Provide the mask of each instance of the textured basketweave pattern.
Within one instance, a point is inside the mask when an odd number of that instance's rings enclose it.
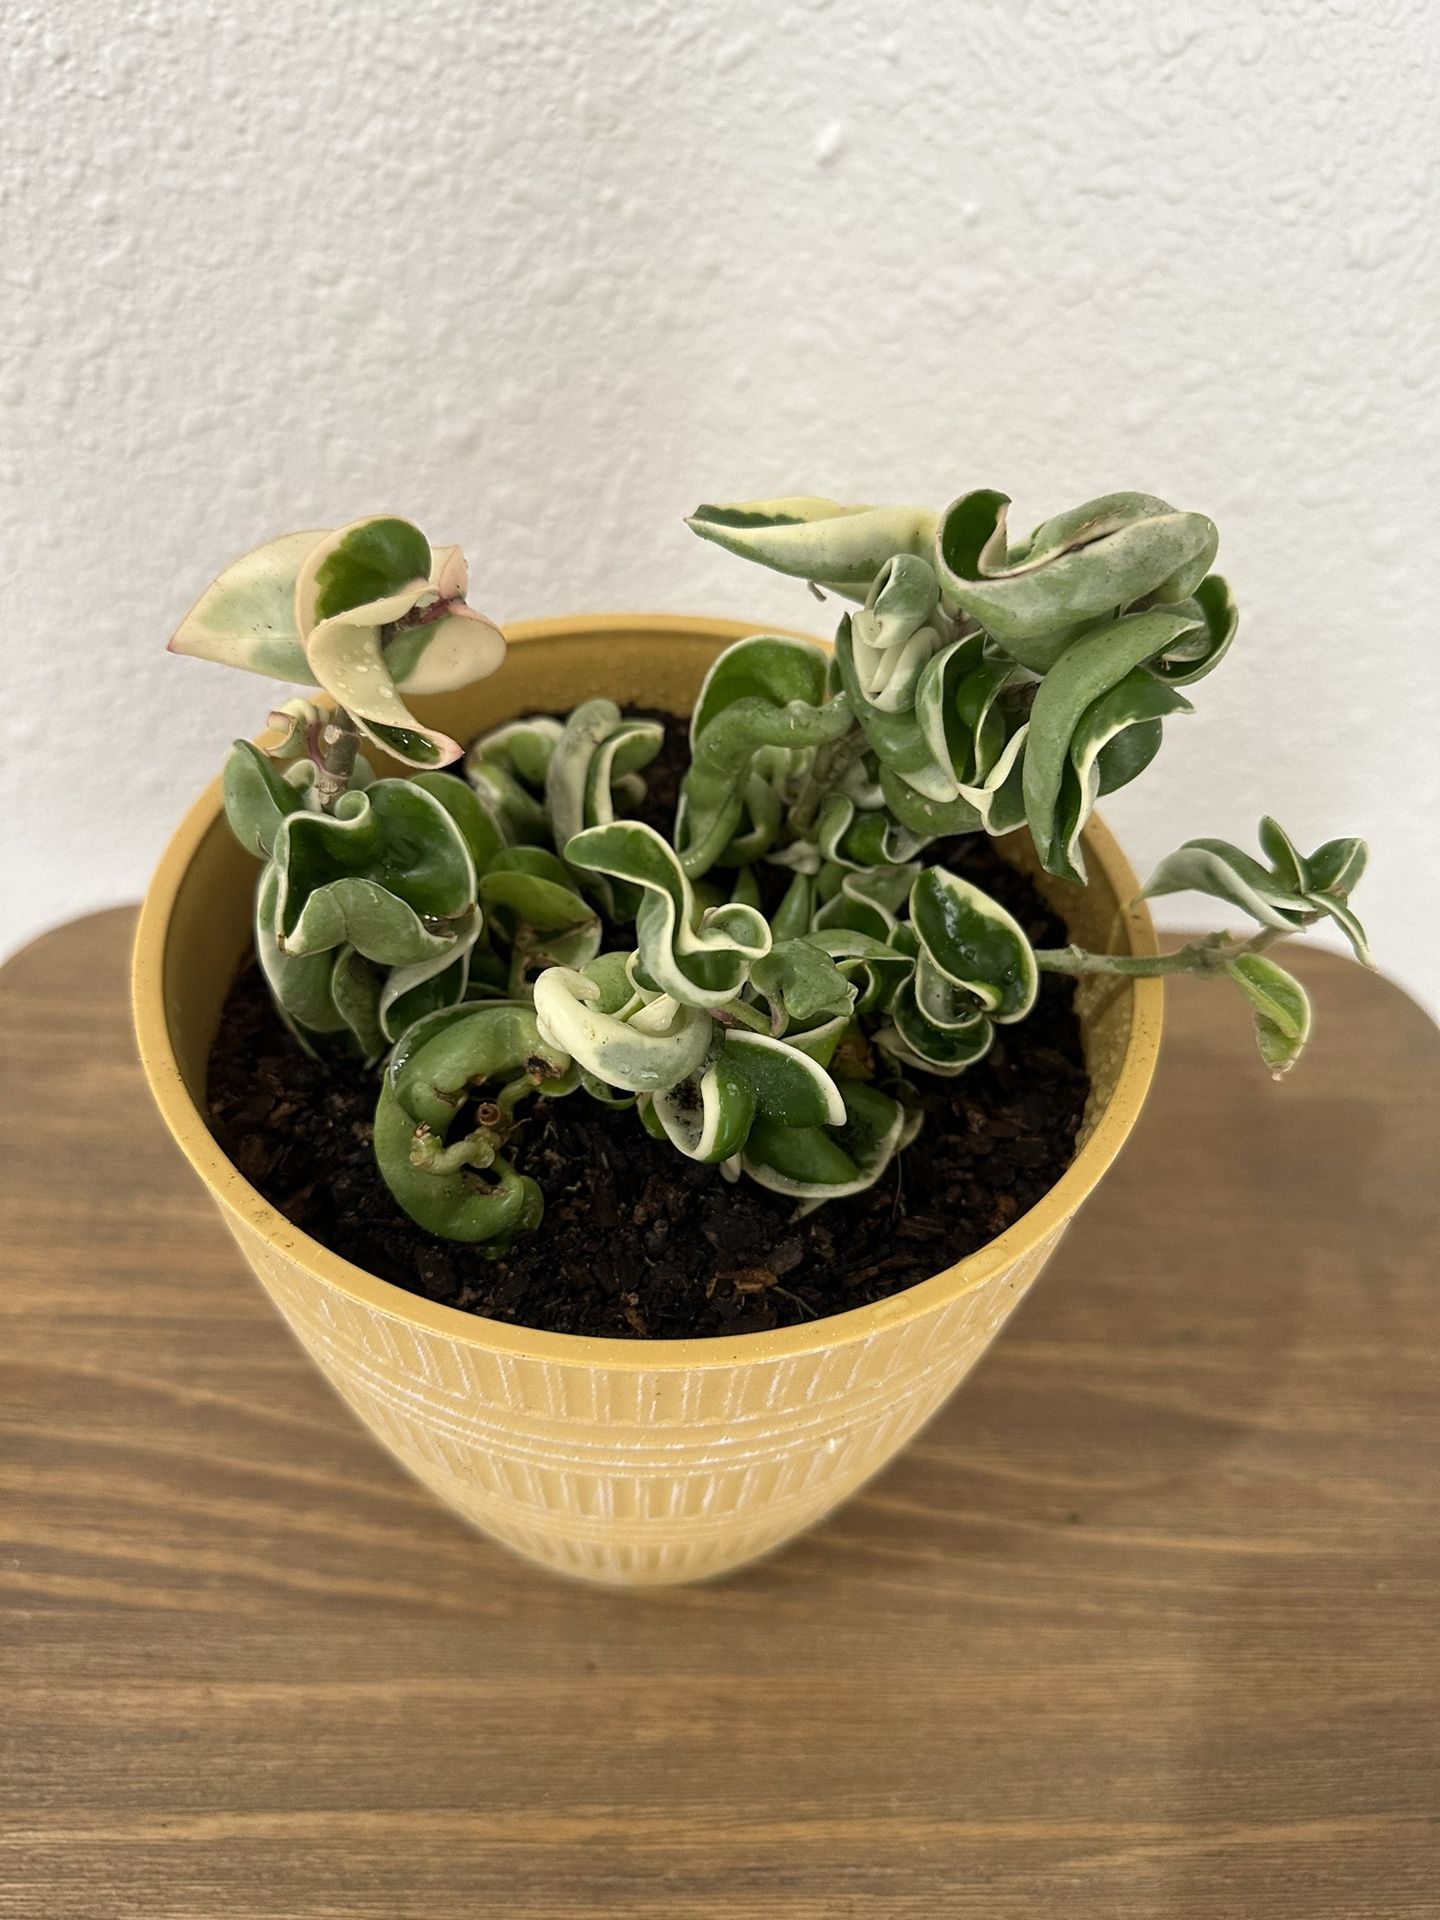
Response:
[[[695,1580],[733,1568],[804,1530],[882,1466],[933,1412],[978,1358],[1058,1243],[1059,1229],[993,1278],[922,1315],[826,1350],[730,1364],[655,1369],[585,1365],[520,1355],[438,1332],[364,1304],[302,1269],[227,1208],[227,1220],[249,1262],[332,1384],[400,1461],[450,1505],[511,1548],[554,1569],[599,1582],[638,1584]]]

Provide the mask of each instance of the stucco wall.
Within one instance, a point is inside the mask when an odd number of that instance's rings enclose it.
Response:
[[[1269,807],[1308,845],[1343,829],[1370,834],[1376,855],[1360,901],[1384,966],[1435,1004],[1436,712],[1437,283],[1433,197],[1438,11],[1423,0],[1149,0],[680,5],[630,0],[426,0],[412,6],[16,0],[7,13],[0,336],[6,691],[0,710],[6,884],[0,892],[0,950],[81,909],[134,896],[180,808],[267,704],[265,687],[162,651],[169,629],[209,572],[244,546],[285,528],[394,507],[471,551],[476,600],[500,617],[615,605],[702,609],[799,624],[813,611],[802,589],[750,571],[688,537],[679,516],[699,498],[787,491],[942,499],[978,483],[1013,493],[1018,524],[1111,487],[1139,486],[1212,513],[1245,614],[1241,641],[1145,780],[1106,809],[1142,867],[1193,832],[1246,836]]]

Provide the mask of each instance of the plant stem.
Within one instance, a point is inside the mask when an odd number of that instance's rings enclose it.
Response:
[[[347,791],[357,755],[359,736],[349,713],[338,705],[329,718],[321,724],[318,742],[319,747],[315,791],[324,812],[333,813],[336,802]]]
[[[846,773],[864,751],[865,735],[857,722],[849,732],[832,745],[819,747],[812,766],[789,813],[787,824],[792,838],[798,840],[806,837],[825,799],[838,788]]]
[[[1265,929],[1245,941],[1224,933],[1212,933],[1165,954],[1154,956],[1113,955],[1093,953],[1074,945],[1059,949],[1036,949],[1035,960],[1042,971],[1078,976],[1102,974],[1145,978],[1184,973],[1201,974],[1216,972],[1242,954],[1257,954],[1300,928]]]

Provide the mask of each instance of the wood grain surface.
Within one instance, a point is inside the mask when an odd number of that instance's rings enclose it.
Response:
[[[1440,1317],[1436,1289],[1440,1035],[1394,987],[1328,955],[1301,962],[1318,1006],[1312,1054],[1280,1089],[1252,1062],[1239,1011],[1214,988],[1178,983],[1159,1081],[1138,1136],[980,1372],[894,1468],[820,1530],[759,1568],[712,1587],[621,1596],[556,1584],[473,1535],[400,1474],[322,1383],[271,1310],[149,1109],[128,1034],[124,986],[131,915],[116,911],[46,936],[0,975],[0,1914],[15,1920],[539,1919],[860,1920],[860,1916],[1197,1916],[1427,1916],[1439,1914]]]

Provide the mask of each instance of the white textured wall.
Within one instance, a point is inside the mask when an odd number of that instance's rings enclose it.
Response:
[[[1107,809],[1142,865],[1193,832],[1247,834],[1268,806],[1308,845],[1343,829],[1371,835],[1375,859],[1360,900],[1384,966],[1434,1003],[1440,994],[1426,940],[1436,865],[1435,515],[1440,496],[1434,171],[1439,9],[1425,0],[913,0],[909,1],[424,0],[415,6],[167,0],[12,0],[6,12],[0,362],[3,397],[3,947],[87,907],[136,896],[173,819],[267,702],[264,686],[163,652],[167,632],[211,570],[276,531],[391,507],[468,546],[479,602],[502,617],[615,605],[698,609],[800,623],[812,611],[802,588],[751,571],[687,536],[679,517],[697,498],[800,490],[941,500],[976,483],[1012,492],[1019,525],[1104,489],[1142,487],[1213,514],[1246,616],[1241,641],[1143,783]]]

